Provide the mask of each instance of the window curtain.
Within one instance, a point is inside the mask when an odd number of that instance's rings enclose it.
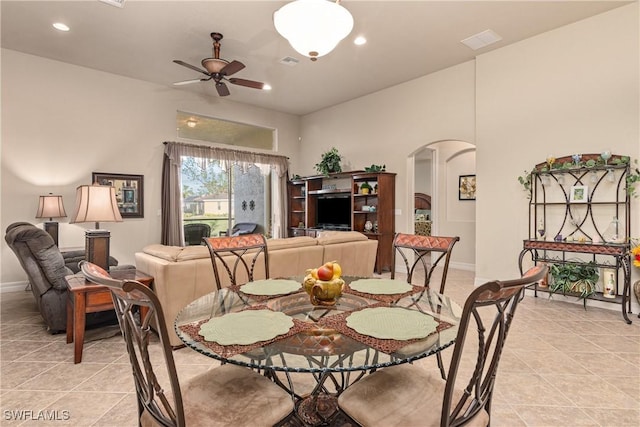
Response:
[[[165,142],[162,187],[162,245],[184,246],[184,236],[182,224],[181,175],[181,156],[188,156],[206,159],[216,159],[221,161],[225,167],[237,165],[246,171],[251,164],[269,165],[276,184],[272,186],[273,192],[272,237],[277,238],[285,237],[286,226],[286,186],[288,166],[288,159],[284,156],[265,154],[221,148],[174,142]]]

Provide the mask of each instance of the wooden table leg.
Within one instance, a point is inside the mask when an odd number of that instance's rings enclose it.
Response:
[[[75,296],[74,312],[73,316],[74,322],[73,330],[74,338],[74,363],[76,364],[81,362],[83,349],[85,328],[86,320],[85,316],[86,302],[86,292],[78,292]]]
[[[73,323],[74,325],[73,318],[73,306],[72,302],[73,294],[74,293],[68,292],[68,295],[66,305],[66,313],[67,317],[66,324],[66,343],[68,344],[73,342]]]

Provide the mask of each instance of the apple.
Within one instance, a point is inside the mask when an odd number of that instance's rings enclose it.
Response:
[[[318,279],[324,281],[330,281],[333,277],[333,263],[327,263],[322,266],[318,268],[317,273]]]

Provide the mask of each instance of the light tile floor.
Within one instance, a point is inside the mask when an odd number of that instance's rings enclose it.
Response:
[[[615,310],[590,307],[585,311],[581,305],[540,297],[527,296],[518,309],[499,369],[492,411],[492,427],[543,426],[640,426],[640,319],[633,315],[634,324],[628,325],[623,321],[618,305],[612,305]],[[0,293],[0,426],[88,426],[119,427],[136,426],[136,404],[130,370],[122,339],[119,335],[111,336],[108,330],[89,331],[85,345],[82,364],[73,365],[73,346],[66,344],[64,335],[50,335],[46,333],[30,292]],[[174,351],[180,378],[187,378],[219,363],[186,348]],[[473,272],[450,270],[446,292],[461,305],[473,286]],[[58,419],[52,420],[15,420],[15,413],[22,410],[22,416],[44,414]],[[416,362],[428,369],[435,369],[435,357]]]

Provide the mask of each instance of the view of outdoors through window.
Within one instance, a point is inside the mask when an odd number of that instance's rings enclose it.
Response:
[[[207,224],[210,228],[210,236],[216,236],[252,232],[269,234],[270,202],[270,176],[262,174],[262,170],[268,171],[270,168],[259,165],[251,165],[245,168],[235,164],[227,171],[221,161],[214,159],[204,159],[184,156],[182,160],[181,174],[182,184],[183,224]],[[198,244],[202,241],[198,236],[193,243],[187,240],[186,244]]]

